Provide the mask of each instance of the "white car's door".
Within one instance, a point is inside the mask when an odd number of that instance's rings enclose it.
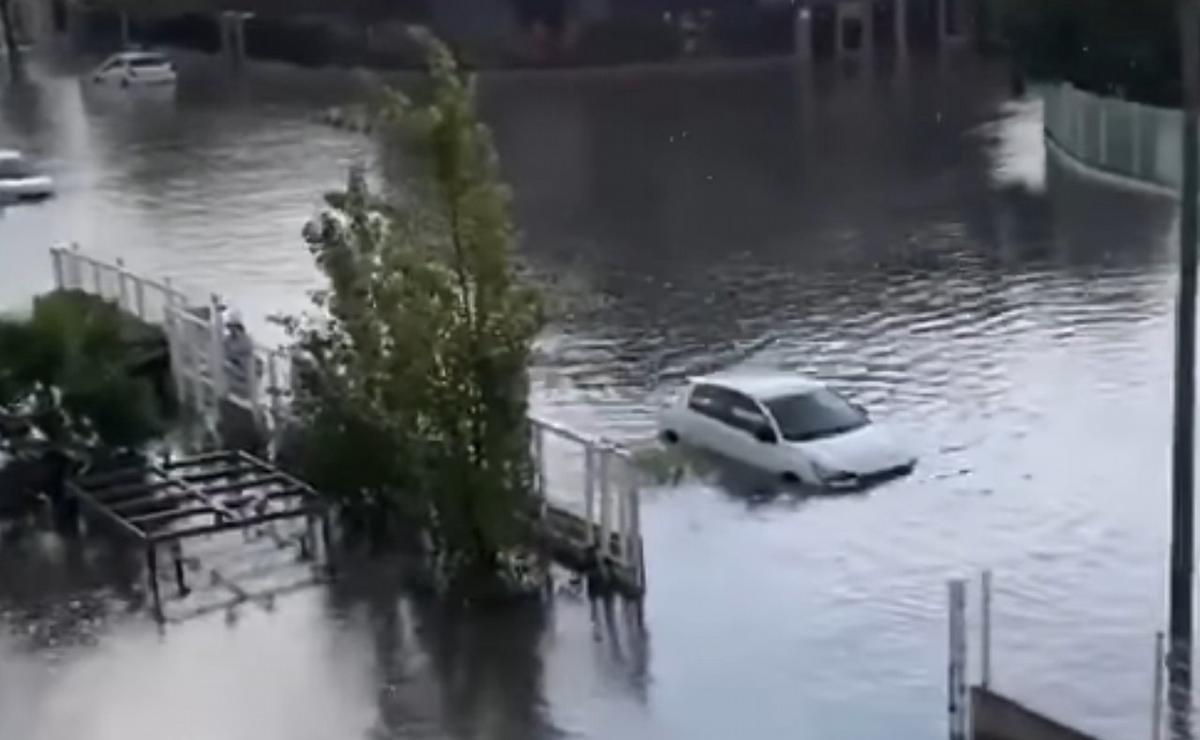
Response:
[[[105,84],[118,83],[124,76],[124,64],[122,60],[118,59],[110,59],[101,66],[96,72],[93,78],[95,82]]]
[[[751,465],[763,471],[775,474],[785,472],[786,465],[777,430],[758,402],[743,394],[730,391],[728,401],[729,409],[729,423],[734,433],[730,443],[737,449],[736,456]],[[760,439],[760,434],[765,431],[770,431],[771,440]]]
[[[723,389],[709,384],[696,384],[690,389],[684,413],[686,420],[685,428],[679,430],[684,440],[690,444],[724,454],[729,454],[729,430],[725,420],[727,416],[727,407]]]

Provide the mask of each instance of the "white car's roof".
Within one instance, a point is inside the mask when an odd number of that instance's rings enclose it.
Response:
[[[0,160],[22,159],[22,156],[20,152],[16,150],[12,150],[0,149]]]
[[[126,52],[120,52],[112,55],[108,60],[137,61],[142,60],[166,63],[168,61],[165,55],[157,52],[137,51],[128,51]]]
[[[758,399],[769,399],[812,392],[827,387],[824,383],[794,373],[775,371],[747,371],[743,372],[725,372],[689,378],[689,382],[695,384],[704,383],[728,388]]]

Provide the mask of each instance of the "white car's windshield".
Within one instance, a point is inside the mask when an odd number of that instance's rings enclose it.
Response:
[[[788,441],[801,442],[848,432],[866,425],[868,420],[865,414],[842,397],[827,389],[821,389],[812,392],[769,400],[765,404],[778,423],[783,438]]]
[[[144,57],[136,57],[129,60],[129,65],[134,68],[146,68],[167,66],[167,60],[162,57],[146,56]]]
[[[12,179],[23,178],[31,176],[32,172],[24,160],[17,158],[5,158],[0,160],[0,179]]]

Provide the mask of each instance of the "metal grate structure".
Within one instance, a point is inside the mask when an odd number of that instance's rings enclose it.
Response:
[[[326,570],[331,564],[329,512],[317,492],[303,482],[244,451],[223,451],[161,462],[145,459],[119,469],[84,473],[68,483],[66,491],[80,502],[83,511],[144,547],[153,611],[160,621],[165,619],[159,567],[160,555],[169,556],[180,599],[191,594],[186,573],[201,569],[200,557],[184,548],[240,532],[242,545],[265,536],[280,550],[296,549],[301,560],[323,559]],[[211,584],[221,586],[241,601],[254,598],[248,590],[239,586],[236,579],[216,568],[210,568]]]

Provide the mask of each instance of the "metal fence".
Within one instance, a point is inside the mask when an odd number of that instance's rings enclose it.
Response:
[[[56,289],[79,290],[115,302],[124,312],[165,330],[172,372],[180,402],[205,415],[220,416],[219,404],[224,399],[250,411],[271,435],[279,432],[292,418],[290,409],[292,364],[290,351],[254,345],[251,367],[231,361],[227,351],[223,301],[214,293],[202,300],[191,298],[168,281],[151,280],[130,272],[121,261],[111,264],[92,258],[75,247],[50,249]],[[543,519],[557,532],[574,531],[573,538],[602,562],[618,570],[617,578],[629,582],[638,593],[645,589],[645,571],[640,522],[640,474],[629,451],[608,440],[584,435],[548,420],[530,417],[531,442]]]
[[[1181,148],[1182,116],[1179,110],[1154,107],[1130,101],[1094,95],[1064,83],[1043,89],[1045,133],[1054,145],[1083,164],[1102,171],[1173,191],[1180,187],[1182,178],[1182,152]]]

